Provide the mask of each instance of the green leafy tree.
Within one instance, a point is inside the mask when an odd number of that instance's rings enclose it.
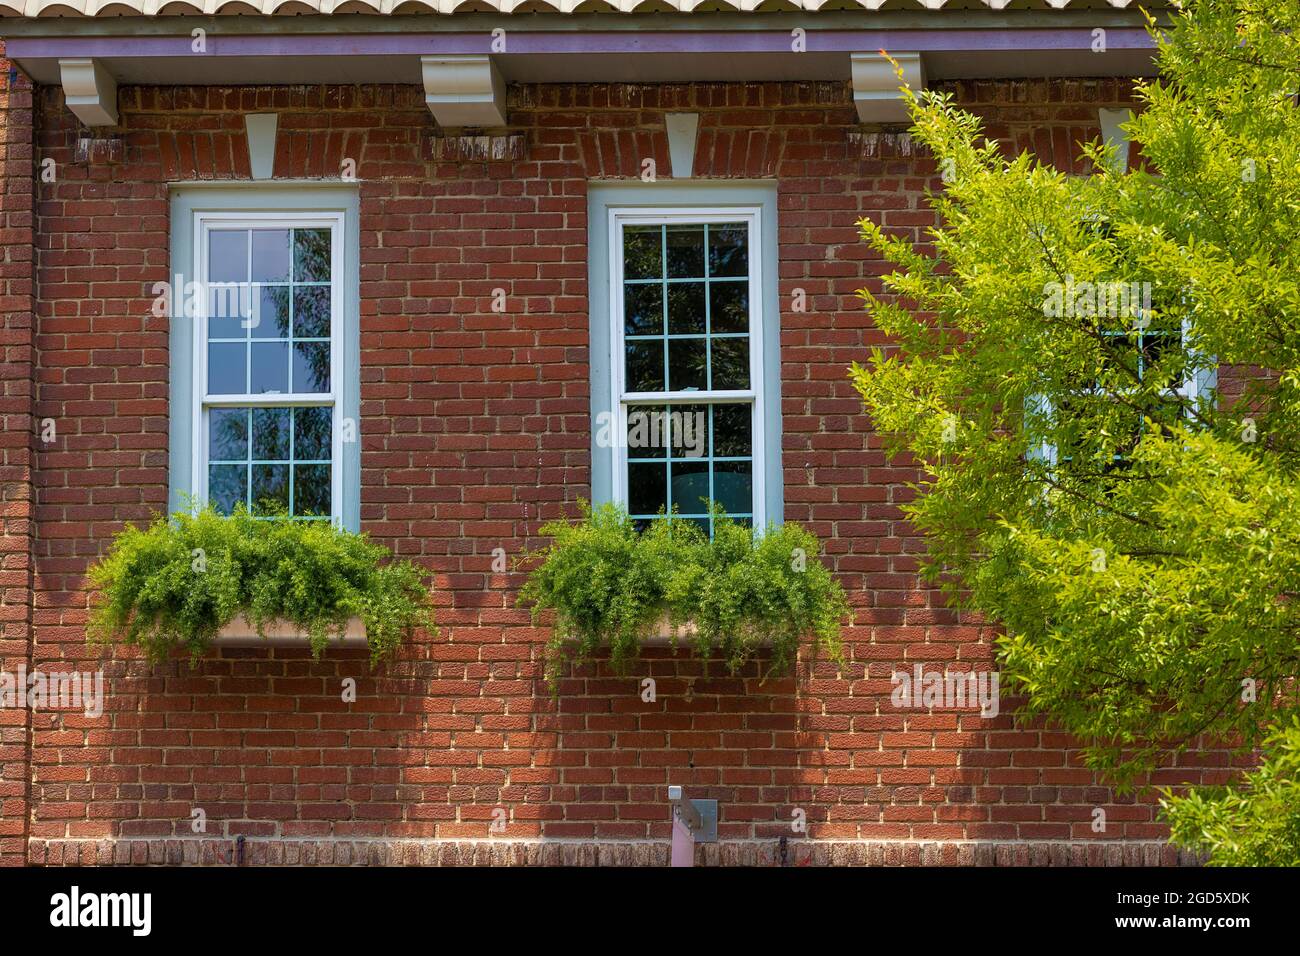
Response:
[[[939,222],[923,246],[864,220],[864,237],[898,269],[883,280],[882,297],[863,292],[876,323],[896,344],[851,369],[852,379],[892,452],[913,455],[927,470],[906,513],[930,543],[925,574],[963,604],[1000,623],[999,666],[1030,714],[1047,716],[1084,742],[1086,762],[1122,785],[1142,785],[1173,755],[1225,742],[1261,754],[1262,763],[1218,789],[1166,792],[1163,802],[1175,842],[1206,852],[1212,863],[1300,863],[1300,747],[1295,680],[1300,667],[1300,265],[1300,0],[1195,0],[1157,28],[1159,79],[1137,85],[1141,109],[1123,128],[1144,159],[1141,168],[1119,169],[1113,149],[1098,143],[1082,146],[1092,172],[1072,176],[983,139],[979,121],[933,91],[912,97],[914,133],[932,152],[945,183],[929,199]]]

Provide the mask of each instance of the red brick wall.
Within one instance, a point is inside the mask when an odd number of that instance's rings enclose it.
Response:
[[[655,861],[670,833],[663,788],[671,781],[720,800],[722,849],[705,858],[768,862],[800,807],[823,860],[866,861],[823,848],[863,840],[881,860],[955,859],[947,848],[921,853],[918,841],[1054,842],[1143,841],[1160,837],[1150,804],[1119,800],[1079,766],[1063,735],[963,713],[899,713],[888,702],[894,666],[990,666],[988,629],[952,614],[914,578],[921,543],[898,515],[910,470],[889,466],[846,378],[847,365],[881,340],[853,293],[888,269],[859,241],[854,221],[868,215],[917,238],[931,221],[920,192],[937,181],[933,165],[899,142],[853,138],[855,114],[844,85],[558,86],[511,88],[510,124],[528,134],[527,158],[495,163],[431,162],[434,128],[418,88],[122,89],[122,148],[76,162],[76,125],[55,91],[43,92],[37,155],[56,159],[58,182],[38,185],[38,415],[58,422],[58,443],[39,454],[34,613],[36,661],[105,668],[109,693],[104,717],[37,714],[32,755],[32,861],[231,859],[230,837],[248,835],[250,859],[429,859],[428,839],[473,858],[473,839],[656,840]],[[598,668],[575,672],[553,699],[540,679],[541,634],[513,604],[519,576],[490,573],[494,548],[517,556],[544,519],[572,512],[589,491],[586,181],[639,175],[645,156],[669,169],[662,113],[669,109],[701,112],[696,176],[778,178],[786,515],[818,533],[856,608],[845,665],[770,683],[662,649],[623,679]],[[150,314],[152,283],[168,279],[167,182],[248,177],[242,112],[280,112],[276,177],[333,177],[350,157],[361,181],[362,522],[368,532],[435,571],[442,633],[422,636],[375,673],[360,655],[334,652],[318,663],[299,651],[224,650],[196,666],[149,667],[130,651],[86,648],[84,570],[120,527],[166,504],[167,325]],[[1096,130],[1096,108],[1130,102],[1115,82],[957,84],[957,96],[989,117],[994,133],[1065,163]],[[207,843],[192,839],[191,811],[206,811]],[[359,702],[341,703],[340,678],[357,678]],[[657,702],[640,701],[639,679],[657,678]],[[796,288],[807,291],[809,313],[789,311]],[[495,287],[507,289],[506,315],[490,310]],[[496,807],[509,815],[503,835],[488,831]],[[1093,808],[1106,810],[1108,829],[1092,833]],[[908,855],[879,841],[912,841]]]
[[[37,433],[32,415],[35,390],[33,306],[33,214],[34,178],[31,86],[22,78],[12,76],[0,42],[0,669],[13,674],[28,664],[31,645],[33,497],[32,492],[33,443]],[[29,814],[29,712],[23,707],[0,709],[0,865],[19,865],[25,860]]]

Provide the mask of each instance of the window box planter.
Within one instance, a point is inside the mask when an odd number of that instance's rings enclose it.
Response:
[[[259,636],[253,624],[244,615],[239,615],[219,630],[209,645],[213,647],[249,648],[264,647],[310,647],[310,637],[303,629],[288,621],[278,620],[266,624],[263,629],[263,636]],[[361,618],[355,616],[348,619],[347,626],[342,634],[330,634],[327,640],[327,646],[332,649],[364,649],[367,645],[366,629]]]
[[[325,520],[303,521],[280,516],[259,519],[240,506],[228,517],[209,509],[157,519],[147,530],[127,526],[88,575],[97,595],[86,632],[91,640],[118,640],[141,647],[152,661],[161,662],[183,648],[193,660],[210,647],[309,646],[316,657],[329,647],[369,647],[372,663],[389,654],[418,626],[433,630],[432,602],[423,570],[405,561],[392,561],[390,552],[361,535],[345,531]],[[253,622],[264,622],[260,636]]]
[[[642,638],[639,646],[647,648],[692,648],[699,633],[699,627],[695,622],[689,619],[674,627],[670,620],[669,615],[665,612],[655,623],[651,631]],[[767,648],[773,647],[773,637],[769,635],[759,637],[756,643],[756,647]]]
[[[694,524],[674,518],[657,519],[642,533],[622,508],[605,504],[572,524],[561,520],[542,527],[553,543],[524,559],[533,564],[519,602],[531,605],[535,624],[546,611],[554,612],[552,635],[548,643],[547,678],[554,689],[567,660],[587,660],[606,648],[616,671],[624,672],[641,647],[683,645],[723,656],[733,671],[753,659],[759,648],[771,648],[769,675],[789,670],[805,640],[840,659],[839,628],[849,610],[842,589],[818,559],[818,540],[799,526],[771,527],[757,534],[714,508],[712,540]]]
[[[655,622],[652,629],[642,640],[642,646],[649,647],[666,647],[688,645],[695,639],[700,631],[694,621],[688,620],[676,626],[672,624],[668,612],[664,611]]]

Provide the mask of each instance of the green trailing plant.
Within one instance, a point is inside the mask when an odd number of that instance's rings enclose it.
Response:
[[[286,517],[254,518],[241,505],[228,517],[209,509],[160,518],[146,529],[128,526],[116,537],[107,555],[90,569],[89,580],[98,593],[86,629],[91,640],[117,639],[142,647],[151,661],[160,662],[181,646],[197,659],[223,627],[242,614],[263,638],[266,623],[283,619],[305,633],[316,656],[325,648],[331,635],[342,635],[351,617],[363,620],[373,663],[388,654],[417,627],[434,628],[432,605],[422,570],[407,561],[388,561],[390,553],[363,535],[342,530],[327,521],[293,521]]]
[[[584,517],[575,523],[554,521],[541,528],[552,544],[524,558],[534,566],[518,600],[531,606],[535,624],[545,610],[555,611],[554,626],[547,650],[547,679],[554,687],[566,659],[589,660],[603,647],[608,647],[613,668],[623,674],[645,640],[656,634],[666,620],[675,635],[686,624],[694,625],[690,642],[701,656],[721,655],[734,672],[771,644],[769,675],[790,669],[801,641],[812,636],[815,647],[840,660],[840,622],[850,612],[843,590],[818,558],[820,544],[812,534],[796,525],[770,526],[759,535],[715,509],[712,541],[693,523],[670,515],[639,532],[625,510],[610,503],[593,509],[583,503]]]

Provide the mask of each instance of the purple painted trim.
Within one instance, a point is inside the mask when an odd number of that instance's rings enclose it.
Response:
[[[808,31],[808,52],[870,52],[880,49],[921,52],[986,52],[1089,51],[1093,42],[1091,28],[1007,29],[858,31]],[[789,31],[682,32],[516,32],[510,33],[508,54],[598,54],[671,53],[694,54],[791,53]],[[207,36],[208,56],[343,56],[489,54],[491,38],[486,32],[467,33],[336,35],[319,34]],[[5,54],[13,59],[92,57],[112,58],[201,56],[191,52],[190,36],[8,38]],[[1154,44],[1142,28],[1106,28],[1106,43],[1109,50],[1151,50]]]

